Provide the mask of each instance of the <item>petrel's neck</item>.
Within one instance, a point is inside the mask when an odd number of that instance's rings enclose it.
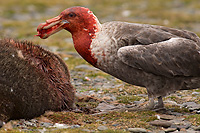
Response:
[[[74,33],[72,33],[73,43],[74,41],[74,46],[77,52],[88,62],[94,66],[96,66],[97,60],[93,57],[95,56],[91,54],[91,51],[90,46],[94,38],[95,40],[96,36],[96,33],[100,31],[101,29],[101,25],[97,19],[93,22],[95,23],[91,23],[83,28],[79,31]]]

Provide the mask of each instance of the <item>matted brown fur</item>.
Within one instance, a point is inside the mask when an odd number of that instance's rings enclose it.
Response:
[[[39,46],[34,45],[30,42],[24,41],[17,41],[10,39],[0,40],[0,120],[5,121],[12,119],[28,118],[32,118],[38,116],[42,114],[47,110],[59,111],[62,110],[69,110],[73,108],[74,100],[74,95],[75,91],[73,87],[70,82],[70,77],[68,69],[65,63],[56,55],[44,49]]]

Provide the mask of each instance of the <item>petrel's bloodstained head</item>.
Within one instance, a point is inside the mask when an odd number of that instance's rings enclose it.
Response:
[[[38,36],[43,39],[45,39],[49,37],[51,35],[63,29],[65,29],[72,33],[84,30],[85,31],[86,31],[92,35],[96,32],[99,31],[99,22],[95,15],[87,8],[83,7],[70,7],[72,8],[68,8],[63,11],[62,11],[60,15],[54,18],[47,20],[46,19],[46,23],[42,23],[38,26],[37,30],[38,34],[35,36]]]

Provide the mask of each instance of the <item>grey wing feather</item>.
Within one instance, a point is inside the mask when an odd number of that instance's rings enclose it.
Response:
[[[114,27],[118,27],[119,30],[113,30],[118,32],[114,33],[116,39],[118,39],[119,43],[118,41],[119,45],[121,42],[123,46],[124,42],[127,45],[136,45],[140,44],[143,45],[147,45],[164,41],[171,39],[169,38],[174,38],[178,37],[187,39],[192,40],[197,43],[200,44],[200,39],[195,33],[188,31],[184,30],[180,30],[172,28],[168,28],[168,27],[154,25],[142,24],[129,23],[117,22],[109,22],[111,23],[106,23],[105,28],[105,29],[109,29]],[[113,35],[113,32],[110,33]]]
[[[141,69],[147,72],[168,77],[179,76],[199,76],[200,74],[200,47],[193,41],[188,39],[182,38],[171,38],[171,39],[164,41],[147,45],[137,45],[127,46],[123,47],[118,50],[118,56],[121,60],[123,62],[128,65],[138,69]]]
[[[168,32],[160,30],[161,29],[157,29],[150,27],[142,29],[141,29],[139,33],[134,36],[139,43],[139,44],[146,45],[154,43],[163,41],[168,40],[173,37],[176,37],[176,35],[174,35]]]

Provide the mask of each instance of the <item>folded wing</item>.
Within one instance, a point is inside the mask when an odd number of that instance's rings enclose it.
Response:
[[[200,76],[200,48],[196,43],[196,42],[188,39],[182,38],[176,37],[178,38],[173,38],[163,41],[146,45],[137,45],[127,46],[123,47],[118,50],[118,56],[121,60],[121,61],[130,66],[156,75],[160,75],[168,77],[181,76],[190,76],[194,77],[196,76]]]

